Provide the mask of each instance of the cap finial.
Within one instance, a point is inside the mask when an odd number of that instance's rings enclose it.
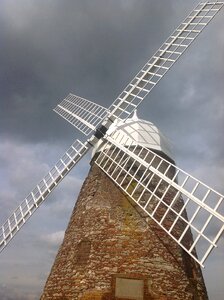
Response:
[[[138,121],[139,120],[137,114],[137,110],[134,110],[132,118],[134,121]]]

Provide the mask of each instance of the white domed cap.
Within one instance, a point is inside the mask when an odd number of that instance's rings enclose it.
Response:
[[[152,150],[156,150],[164,153],[170,158],[172,158],[171,150],[170,148],[170,144],[167,139],[159,130],[153,123],[144,120],[138,119],[136,112],[134,112],[133,117],[129,118],[124,121],[120,120],[115,121],[110,127],[107,132],[107,134],[113,134],[113,136],[119,144],[124,146],[131,142],[129,142],[125,139],[120,137],[124,135],[124,134],[131,138],[134,142],[134,144],[143,146]],[[105,147],[100,147],[102,142],[100,140],[95,146],[93,150],[93,156],[98,152],[103,150]],[[118,133],[122,130],[122,135]]]

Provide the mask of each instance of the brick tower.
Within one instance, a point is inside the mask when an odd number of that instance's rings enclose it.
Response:
[[[206,290],[200,267],[190,256],[153,221],[142,217],[129,200],[102,170],[94,164],[94,160],[97,155],[97,148],[91,163],[91,169],[83,185],[66,231],[63,242],[59,250],[42,295],[41,300],[71,300],[160,300],[204,300],[208,299]],[[170,157],[170,153],[165,139],[152,123],[140,120],[135,115],[129,122],[120,126],[121,130],[132,132],[132,136],[139,144],[143,144],[164,156]],[[192,239],[190,234],[188,240]],[[178,202],[182,201],[181,196]]]

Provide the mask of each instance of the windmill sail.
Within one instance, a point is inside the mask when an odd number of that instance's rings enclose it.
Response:
[[[222,7],[224,3],[223,1],[203,1],[197,5],[197,6],[187,17],[183,22],[171,35],[159,49],[150,59],[127,86],[124,90],[112,104],[109,109],[111,113],[110,113],[114,118],[118,117],[124,119],[128,118],[130,115],[138,106],[163,77],[166,73],[191,44]]]
[[[95,162],[128,196],[140,212],[146,217],[150,217],[162,228],[190,255],[202,266],[213,248],[217,246],[217,242],[224,230],[224,218],[221,205],[223,204],[224,196],[214,190],[193,177],[171,163],[145,147],[138,145],[128,136],[120,131],[118,131],[107,137],[107,141]],[[194,241],[190,238],[193,231]],[[198,257],[196,253],[195,246],[198,250]]]
[[[51,192],[78,162],[83,156],[87,153],[91,146],[88,142],[83,143],[77,139],[65,153],[57,163],[29,194],[21,203],[13,213],[0,228],[0,252],[2,251],[29,218],[44,201]]]
[[[72,94],[70,94],[59,104],[58,104],[54,110],[57,113],[74,126],[79,130],[86,135],[89,135],[92,131],[96,130],[97,126],[103,121],[108,114],[108,110],[102,106],[80,97]]]

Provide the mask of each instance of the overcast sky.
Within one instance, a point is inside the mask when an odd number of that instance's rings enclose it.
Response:
[[[143,65],[198,2],[194,0],[63,0],[0,0],[0,172],[0,219],[2,223],[54,164],[79,134],[70,124],[56,114],[52,110],[70,91],[107,107],[115,98]],[[224,114],[224,8],[184,55],[151,93],[138,111],[139,117],[152,121],[171,141],[177,165],[223,193],[224,165],[224,143],[223,138]],[[0,299],[9,300],[35,300],[39,298],[48,275],[83,180],[87,174],[89,157],[85,157],[33,216],[11,243],[0,255]],[[223,300],[224,258],[224,243],[222,238],[218,247],[208,259],[204,273],[210,299],[215,300]]]

